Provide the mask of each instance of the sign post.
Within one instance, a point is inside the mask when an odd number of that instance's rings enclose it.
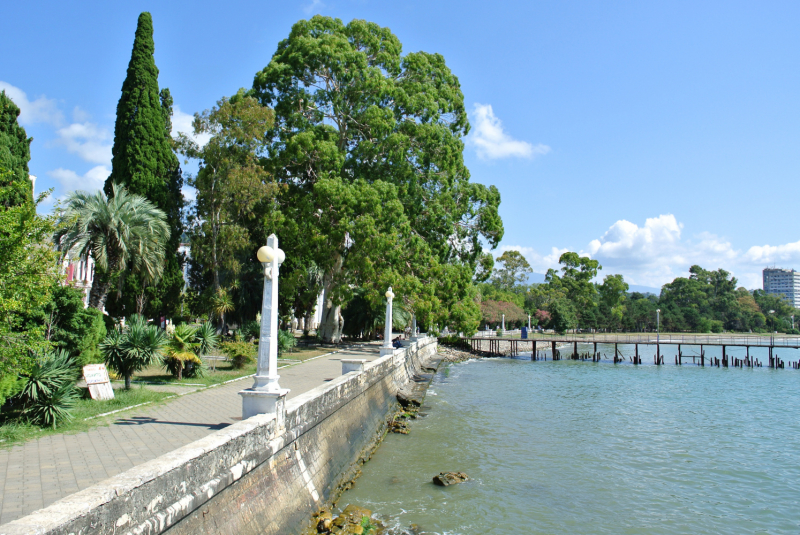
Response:
[[[83,367],[83,374],[89,390],[92,399],[97,400],[109,400],[114,399],[114,393],[111,385],[110,380],[105,364],[92,364]]]

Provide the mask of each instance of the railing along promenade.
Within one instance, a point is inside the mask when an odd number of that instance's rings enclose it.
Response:
[[[655,364],[664,364],[660,349],[661,344],[677,346],[676,364],[681,364],[683,359],[697,359],[697,355],[683,355],[681,346],[700,346],[700,364],[705,365],[704,346],[722,346],[722,360],[710,359],[711,365],[727,366],[729,361],[726,351],[726,347],[743,347],[747,349],[746,359],[733,359],[734,366],[758,366],[759,362],[750,356],[750,347],[768,348],[769,354],[769,367],[782,367],[784,362],[773,356],[773,348],[787,348],[800,349],[800,337],[787,335],[719,334],[629,333],[599,333],[549,334],[533,333],[527,338],[499,336],[489,331],[481,331],[475,336],[462,339],[470,345],[472,351],[497,355],[506,355],[515,356],[530,351],[533,360],[537,359],[537,348],[546,348],[549,344],[551,353],[556,359],[560,358],[559,344],[573,344],[573,350],[570,358],[577,359],[582,358],[578,351],[578,344],[593,344],[593,350],[590,354],[593,361],[599,359],[597,344],[614,344],[614,361],[617,363],[618,345],[623,344],[633,345],[635,352],[631,358],[634,363],[641,363],[638,345],[656,346]],[[799,363],[792,363],[792,367],[800,367]]]

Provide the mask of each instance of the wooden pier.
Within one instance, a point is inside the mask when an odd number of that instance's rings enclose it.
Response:
[[[784,368],[786,363],[774,353],[774,349],[783,348],[800,349],[800,337],[794,336],[722,335],[658,335],[650,333],[620,334],[534,335],[528,339],[480,336],[463,338],[469,345],[472,352],[492,356],[518,356],[523,353],[531,353],[531,361],[547,357],[541,354],[549,349],[552,361],[564,358],[559,347],[567,348],[565,353],[569,359],[600,361],[601,357],[597,350],[597,344],[614,344],[614,363],[626,361],[619,351],[619,345],[634,345],[634,355],[628,358],[634,364],[641,364],[642,360],[639,349],[640,345],[655,346],[654,365],[663,365],[665,361],[660,347],[666,345],[677,346],[676,365],[682,365],[684,360],[691,359],[694,364],[722,367],[761,367],[763,363],[750,355],[751,348],[766,348],[768,352],[768,368]],[[742,359],[729,356],[727,351],[729,347],[746,347],[746,357]],[[705,346],[721,347],[722,358],[706,357]],[[699,346],[700,355],[685,355],[682,348],[686,345]],[[592,352],[579,353],[577,344],[592,344]],[[800,369],[800,361],[790,363],[792,369]]]

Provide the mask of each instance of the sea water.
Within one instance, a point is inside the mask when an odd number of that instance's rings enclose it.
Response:
[[[529,358],[474,360],[444,367],[436,376],[427,394],[422,418],[412,421],[410,435],[389,435],[363,470],[354,488],[343,495],[338,506],[354,503],[370,509],[397,533],[462,534],[639,534],[800,533],[800,370],[790,370],[789,361],[799,357],[783,349],[786,370],[767,369],[767,355],[757,355],[766,366],[749,369],[667,365],[655,366],[643,355],[644,365],[569,360],[532,362]],[[464,471],[470,481],[445,488],[432,485],[431,477],[442,471]],[[601,346],[598,350],[612,356],[614,347]]]

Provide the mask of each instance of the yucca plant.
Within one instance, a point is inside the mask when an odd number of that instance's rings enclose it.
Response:
[[[164,332],[156,326],[148,324],[145,318],[139,315],[133,315],[128,325],[122,329],[113,329],[99,345],[100,350],[107,365],[125,378],[125,388],[130,389],[132,375],[150,365],[161,362],[163,357],[163,350],[166,343],[166,338]]]
[[[182,379],[185,369],[187,377],[202,376],[204,371],[204,363],[200,357],[216,347],[218,337],[211,323],[205,323],[198,327],[194,327],[186,325],[180,325],[176,327],[167,345],[165,363],[166,368],[178,379]]]
[[[280,355],[285,352],[290,351],[295,347],[297,343],[296,339],[290,331],[286,330],[278,330],[278,354]]]
[[[71,410],[79,397],[75,384],[77,369],[71,361],[69,353],[63,350],[54,352],[49,353],[38,359],[30,372],[23,376],[25,383],[19,395],[23,405],[23,415],[35,424],[55,428],[59,423],[71,419]]]

